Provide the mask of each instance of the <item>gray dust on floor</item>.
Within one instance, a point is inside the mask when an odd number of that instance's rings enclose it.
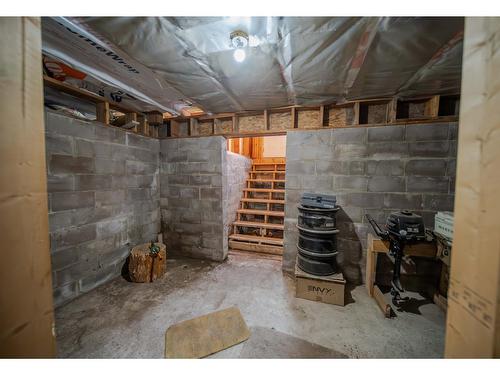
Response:
[[[395,319],[387,319],[383,317],[374,300],[369,297],[364,286],[355,287],[351,292],[353,302],[343,307],[294,298],[294,278],[281,272],[281,261],[272,258],[232,253],[224,263],[193,259],[167,259],[167,275],[151,284],[131,283],[120,277],[99,287],[56,310],[56,328],[58,355],[63,358],[164,358],[164,334],[169,325],[231,306],[238,306],[251,331],[250,340],[210,356],[216,358],[442,358],[444,349],[445,314],[434,304],[418,300],[412,312],[399,312]]]

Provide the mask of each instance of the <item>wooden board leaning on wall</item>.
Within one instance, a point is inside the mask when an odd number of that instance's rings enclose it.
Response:
[[[200,137],[218,135],[222,135],[228,138],[285,134],[287,131],[323,129],[338,127],[401,125],[416,123],[424,123],[457,121],[460,95],[436,95],[420,98],[402,100],[395,97],[387,98],[361,100],[317,106],[292,106],[267,109],[263,111],[252,111],[233,113],[222,113],[211,115],[184,116],[165,118],[161,112],[135,113],[99,96],[45,76],[44,84],[72,96],[95,103],[96,109],[97,121],[151,137],[162,138]],[[110,110],[120,111],[124,115],[113,123],[110,122]]]

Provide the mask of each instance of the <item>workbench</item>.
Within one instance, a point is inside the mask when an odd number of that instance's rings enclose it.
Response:
[[[390,305],[386,300],[384,295],[375,283],[376,277],[377,258],[379,253],[389,253],[389,241],[382,240],[369,232],[367,239],[366,275],[366,286],[368,294],[375,299],[378,305],[386,317],[390,317],[392,314],[392,309]],[[413,256],[431,258],[436,258],[437,250],[436,241],[432,242],[420,242],[413,244],[409,244],[405,245],[404,252],[404,256]]]

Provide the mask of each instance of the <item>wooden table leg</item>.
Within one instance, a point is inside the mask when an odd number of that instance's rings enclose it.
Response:
[[[373,244],[373,236],[369,233],[368,237],[366,265],[366,287],[368,293],[372,298],[374,294],[375,274],[377,262],[377,257],[378,253],[374,251]]]

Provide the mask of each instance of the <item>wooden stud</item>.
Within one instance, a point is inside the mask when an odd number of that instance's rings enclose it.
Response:
[[[291,117],[292,129],[294,129],[298,128],[297,113],[296,107],[292,107],[291,110]]]
[[[354,103],[354,116],[353,125],[359,125],[360,121],[360,103],[359,101]]]
[[[130,112],[125,114],[125,125],[133,122],[137,122],[137,113],[133,112]],[[137,125],[134,125],[131,129],[135,132],[137,133]]]
[[[390,124],[394,123],[396,121],[397,105],[398,99],[396,98],[392,98],[390,102],[387,105],[387,111],[386,118],[386,122]]]
[[[235,115],[233,115],[232,118],[232,125],[233,133],[238,133],[239,131],[239,126],[238,117]]]
[[[265,130],[270,130],[269,115],[268,110],[266,109],[263,114],[264,120],[264,126]]]
[[[242,155],[243,155],[249,158],[251,157],[251,153],[252,139],[250,138],[243,138],[243,140]]]
[[[189,136],[198,135],[198,127],[199,123],[198,119],[194,118],[190,118],[189,120],[189,124],[188,133]]]
[[[147,117],[144,115],[142,115],[139,119],[139,127],[138,132],[145,135],[149,136],[149,124],[147,121]]]
[[[425,103],[424,115],[427,117],[434,118],[438,117],[440,96],[436,95],[431,98]]]
[[[152,112],[148,112],[147,115],[148,123],[152,124],[153,125],[157,125],[163,123],[163,115],[161,112],[157,111],[150,111]]]
[[[328,108],[324,108],[326,107],[323,105],[321,105],[319,111],[319,127],[321,127],[328,126],[328,124],[326,120],[325,122],[325,117],[328,111]]]
[[[96,103],[96,120],[104,124],[109,125],[110,121],[109,102],[99,102],[101,103]]]

